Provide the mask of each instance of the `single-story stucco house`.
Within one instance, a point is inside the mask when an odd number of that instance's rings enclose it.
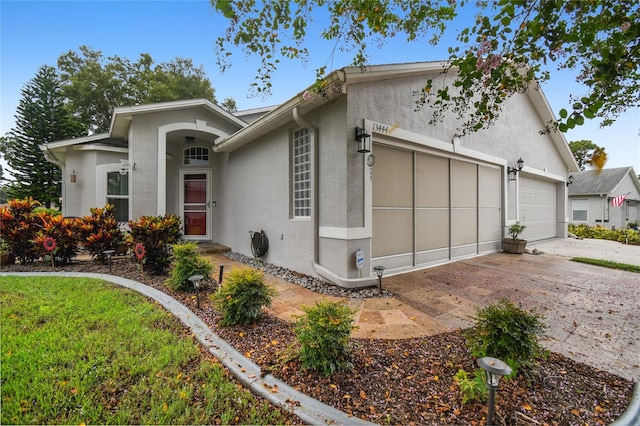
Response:
[[[568,187],[569,204],[567,213],[571,223],[579,224],[583,223],[593,226],[597,225],[609,228],[626,228],[630,222],[638,222],[640,218],[640,182],[637,175],[632,167],[623,167],[599,170],[589,170],[571,174],[570,183]],[[624,197],[621,201],[615,198]]]
[[[185,239],[222,243],[238,253],[252,255],[250,233],[263,230],[270,243],[264,261],[352,288],[377,284],[373,266],[385,266],[386,274],[416,269],[501,250],[501,240],[508,226],[519,220],[527,228],[522,237],[531,241],[567,237],[567,176],[579,169],[562,133],[540,134],[553,115],[544,94],[535,87],[506,101],[500,119],[491,128],[462,137],[456,136],[460,123],[452,115],[436,126],[429,124],[430,111],[415,111],[414,94],[432,77],[436,86],[444,77],[442,62],[372,66],[364,70],[350,66],[333,72],[326,79],[326,89],[318,94],[308,87],[277,107],[231,113],[206,100],[199,99],[115,108],[109,133],[53,142],[42,148],[48,158],[63,170],[62,207],[64,216],[87,216],[91,207],[114,203],[120,222],[146,215],[176,214],[182,218]]]

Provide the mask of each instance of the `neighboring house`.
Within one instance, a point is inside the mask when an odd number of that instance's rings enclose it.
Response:
[[[501,240],[507,227],[517,220],[528,226],[522,237],[531,240],[567,237],[567,175],[579,169],[562,133],[543,135],[539,132],[553,116],[543,92],[533,88],[506,101],[500,119],[489,129],[462,137],[455,136],[459,123],[452,115],[438,125],[429,125],[429,111],[415,111],[414,94],[432,77],[436,87],[443,78],[441,61],[341,69],[327,76],[325,89],[319,94],[308,88],[277,107],[231,113],[204,99],[115,108],[109,133],[55,142],[42,147],[48,159],[63,168],[63,213],[68,216],[87,216],[91,207],[114,203],[120,222],[146,215],[176,214],[182,218],[185,239],[219,242],[240,253],[251,255],[250,232],[264,230],[270,241],[264,260],[299,272],[322,277],[346,288],[377,284],[373,266],[386,266],[387,274],[429,266],[501,250]],[[358,140],[370,143],[370,152],[358,152]],[[521,172],[508,173],[520,157],[524,162]],[[369,137],[356,134],[361,127]]]
[[[571,223],[579,224],[585,223],[591,226],[599,225],[608,228],[626,228],[629,222],[638,222],[640,218],[640,182],[632,166],[631,167],[584,171],[572,174],[573,182],[568,187],[569,204],[567,213]],[[614,205],[613,200],[617,197],[626,195],[621,205]]]

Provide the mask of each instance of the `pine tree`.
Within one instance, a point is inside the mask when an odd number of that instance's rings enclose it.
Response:
[[[39,68],[35,77],[26,84],[21,91],[22,97],[17,108],[15,116],[16,122],[15,126],[3,141],[3,151],[10,170],[8,170],[15,180],[15,184],[10,187],[9,198],[18,198],[33,197],[47,207],[51,207],[52,202],[57,203],[61,193],[61,171],[54,163],[48,162],[39,146],[57,141],[82,135],[83,127],[69,112],[66,106],[65,98],[60,87],[60,81],[55,68],[44,65]]]

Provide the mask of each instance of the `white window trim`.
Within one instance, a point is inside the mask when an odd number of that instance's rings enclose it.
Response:
[[[204,146],[188,146],[183,149],[182,156],[182,166],[185,167],[202,167],[210,165],[210,161],[211,151],[208,147]],[[195,148],[199,148],[206,151],[207,155],[207,161],[205,165],[205,163],[199,164],[187,164],[185,161],[186,154],[188,150],[197,149]]]
[[[571,202],[571,221],[573,222],[577,222],[584,223],[588,222],[589,213],[588,206],[589,204],[588,199],[572,199]],[[582,220],[578,220],[574,219],[575,215],[573,213],[577,211],[586,211],[587,215],[586,219]],[[585,209],[575,209],[574,206],[574,202],[578,202],[576,201],[581,201],[585,203]]]
[[[100,208],[106,205],[108,196],[107,191],[107,174],[113,172],[119,172],[121,168],[120,162],[116,163],[110,163],[96,166],[96,188],[95,192],[96,196],[95,202],[95,206]],[[132,217],[132,199],[131,195],[132,189],[132,181],[131,176],[129,176],[128,187],[129,196],[127,197],[129,201],[128,206],[129,204],[127,216],[131,219]]]

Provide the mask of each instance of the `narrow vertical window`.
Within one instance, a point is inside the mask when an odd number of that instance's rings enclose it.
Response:
[[[311,217],[311,144],[309,130],[303,128],[295,131],[293,135],[293,144],[292,148],[293,164],[293,218]]]
[[[128,222],[129,218],[128,214],[129,212],[128,173],[122,174],[119,171],[107,173],[107,197],[106,202],[115,206],[114,213],[117,222]]]

